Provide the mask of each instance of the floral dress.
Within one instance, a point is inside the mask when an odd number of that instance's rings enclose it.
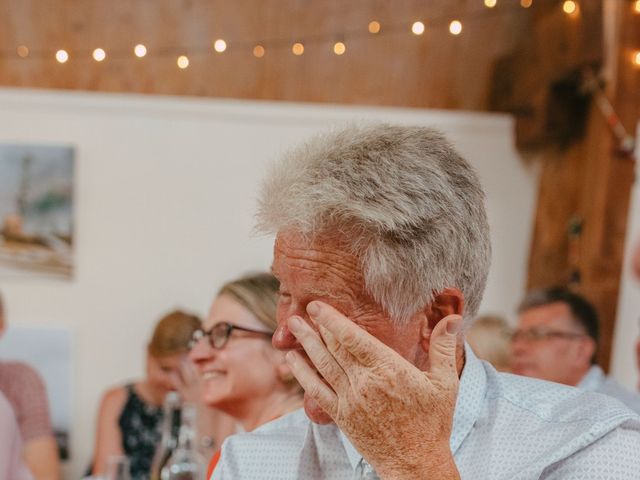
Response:
[[[149,477],[152,460],[161,435],[160,429],[162,414],[162,408],[146,404],[135,392],[133,384],[129,384],[125,386],[128,396],[118,421],[122,433],[123,449],[130,462],[130,471],[132,480],[147,480]]]

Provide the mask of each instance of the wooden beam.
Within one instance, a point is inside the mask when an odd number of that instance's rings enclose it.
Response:
[[[538,287],[562,284],[570,284],[589,298],[597,307],[601,316],[602,338],[598,361],[608,369],[618,298],[630,194],[634,178],[634,160],[628,155],[620,154],[618,142],[597,106],[592,101],[587,118],[586,133],[583,138],[565,149],[546,150],[542,156],[543,167],[530,261],[529,287]],[[639,48],[637,33],[640,29],[640,16],[634,14],[630,2],[619,2],[618,8],[608,9],[606,15],[619,15],[619,21],[604,20],[616,30],[608,33],[608,38],[617,38],[611,57],[606,62],[609,81],[606,91],[625,128],[634,133],[640,116],[640,72],[633,65],[630,58],[632,49]],[[580,225],[579,229],[571,229],[572,225]]]

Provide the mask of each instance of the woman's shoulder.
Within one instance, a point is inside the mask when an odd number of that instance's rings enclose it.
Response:
[[[129,393],[129,384],[125,385],[118,385],[111,387],[103,393],[101,403],[101,410],[106,411],[120,411],[124,405]]]
[[[40,391],[44,392],[45,388],[44,380],[35,368],[26,363],[18,361],[2,361],[0,364],[0,385],[4,386],[6,390],[10,391],[29,392],[30,395],[35,395]]]
[[[0,361],[0,376],[11,376],[22,379],[30,380],[34,378],[40,380],[41,378],[37,370],[29,364],[19,361],[4,361]]]

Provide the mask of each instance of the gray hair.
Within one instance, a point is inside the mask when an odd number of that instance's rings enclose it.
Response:
[[[465,319],[473,318],[478,310],[486,283],[491,253],[488,225],[484,205],[484,194],[474,169],[459,155],[439,132],[430,128],[378,124],[366,126],[353,126],[314,137],[273,165],[263,184],[257,217],[259,231],[271,233],[289,229],[305,235],[337,232],[345,238],[361,264],[366,290],[397,324],[403,324],[418,311],[433,301],[434,295],[449,287],[459,288],[466,299]]]

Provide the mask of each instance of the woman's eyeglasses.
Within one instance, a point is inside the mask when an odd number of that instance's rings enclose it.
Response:
[[[225,346],[234,330],[241,331],[270,338],[272,336],[272,332],[259,331],[242,327],[226,322],[221,322],[213,326],[210,330],[206,331],[200,329],[195,331],[194,332],[188,347],[193,348],[203,337],[208,337],[209,344],[215,349],[221,349]]]

